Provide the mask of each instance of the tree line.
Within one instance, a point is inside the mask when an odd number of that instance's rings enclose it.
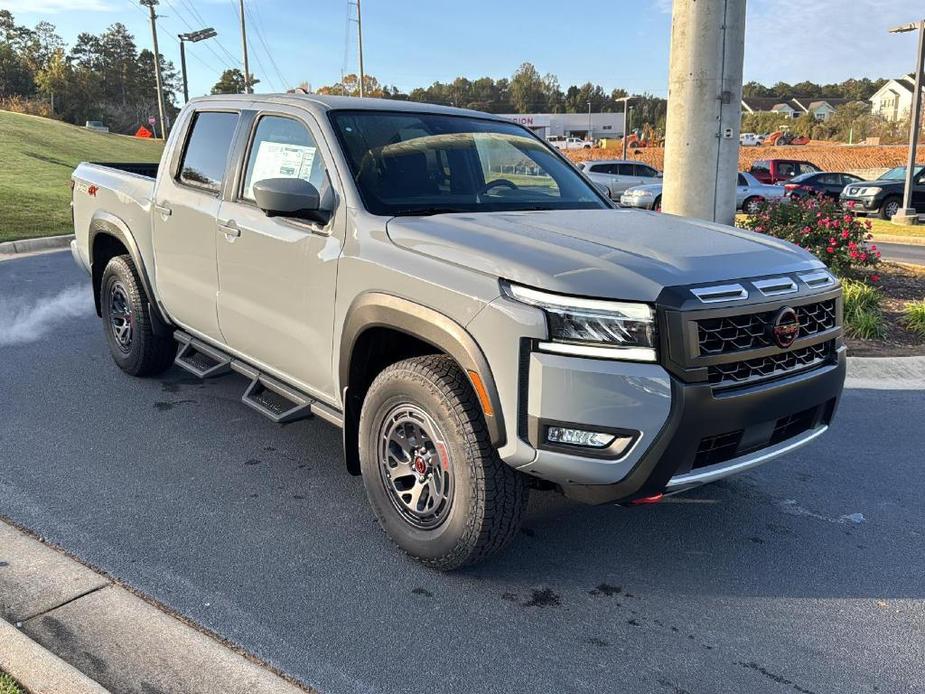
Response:
[[[0,101],[4,106],[59,118],[78,125],[88,120],[101,120],[116,132],[133,132],[153,114],[158,114],[153,52],[147,49],[138,50],[133,36],[123,24],[117,22],[98,35],[84,32],[79,34],[73,46],[68,49],[52,24],[44,21],[31,28],[17,24],[9,10],[0,10]],[[179,76],[173,64],[161,55],[160,62],[168,118],[172,118],[178,110],[174,95],[180,88]]]
[[[0,107],[28,111],[78,124],[88,120],[101,120],[116,132],[132,133],[158,111],[152,51],[138,48],[133,35],[119,22],[99,34],[80,33],[72,47],[68,48],[51,23],[42,21],[32,28],[17,24],[11,12],[0,9]],[[405,91],[383,83],[371,75],[365,75],[364,92],[367,96],[451,105],[495,113],[574,113],[623,111],[626,89],[606,89],[590,82],[562,87],[555,73],[542,74],[534,65],[526,61],[508,78],[482,77],[475,79],[460,76],[449,82],[437,82]],[[743,86],[745,96],[848,98],[865,101],[886,81],[863,78],[822,85],[806,81],[791,85],[782,81],[770,87],[752,81]],[[646,124],[663,134],[667,112],[667,100],[650,94],[634,95],[631,104],[633,126],[640,127]],[[161,55],[160,60],[167,116],[171,121],[179,109],[175,96],[182,88],[176,67]],[[243,92],[245,80],[239,68],[226,69],[211,90],[212,94]],[[358,76],[347,75],[339,82],[319,88],[318,93],[359,95]],[[260,81],[250,76],[252,86]]]

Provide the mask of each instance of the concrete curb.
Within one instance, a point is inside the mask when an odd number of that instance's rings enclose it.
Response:
[[[0,668],[14,678],[31,694],[109,694],[106,689],[31,639],[5,620],[0,620]]]
[[[879,234],[875,233],[873,236],[873,243],[887,243],[918,246],[921,245],[925,245],[925,237],[885,234]]]
[[[889,390],[912,390],[925,389],[925,356],[912,356],[910,357],[848,357],[848,369],[846,383],[846,388]]]
[[[0,243],[0,255],[12,255],[32,253],[66,248],[70,245],[70,241],[74,239],[74,234],[34,238]]]
[[[104,694],[108,692],[182,692],[186,694],[304,694],[311,691],[276,673],[267,666],[179,615],[96,571],[4,520],[0,520],[0,618],[0,665],[32,694]]]

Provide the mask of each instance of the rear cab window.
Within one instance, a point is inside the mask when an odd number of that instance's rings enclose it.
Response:
[[[758,160],[753,163],[751,167],[751,172],[759,172],[770,173],[770,165],[768,161],[764,160]]]
[[[195,113],[179,167],[178,180],[183,184],[216,194],[220,192],[225,175],[228,157],[238,120],[240,114],[231,112],[212,112],[204,111]]]

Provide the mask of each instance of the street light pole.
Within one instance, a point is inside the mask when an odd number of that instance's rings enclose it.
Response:
[[[589,99],[588,104],[588,132],[587,139],[590,141],[592,138],[592,103]]]
[[[155,12],[154,7],[158,4],[158,0],[140,0],[140,4],[149,8],[154,54],[154,65],[158,104],[160,123],[160,133],[161,139],[166,139],[166,126],[162,82],[160,67],[158,41],[157,37],[156,22],[157,16]]]
[[[188,91],[188,86],[187,71],[185,55],[185,42],[189,41],[194,43],[199,41],[217,36],[217,32],[211,27],[196,31],[182,34],[178,34],[180,45],[181,68],[183,87],[184,103],[189,100]]]
[[[912,202],[912,196],[917,150],[917,146],[920,130],[922,103],[923,63],[925,59],[925,19],[916,23],[912,23],[890,29],[890,33],[903,33],[918,30],[919,36],[915,73],[915,84],[913,94],[911,117],[909,150],[904,189],[903,208],[891,219],[894,223],[906,225],[917,223],[917,214]]]
[[[623,102],[624,124],[623,127],[622,152],[622,158],[626,160],[627,154],[627,138],[629,133],[628,124],[628,118],[629,102],[633,97],[626,96],[615,100]]]
[[[184,103],[188,102],[189,98],[188,93],[188,87],[187,70],[185,52],[185,42],[182,34],[179,35],[180,43],[180,56],[182,80]]]

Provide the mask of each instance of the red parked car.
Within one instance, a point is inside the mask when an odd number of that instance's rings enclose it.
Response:
[[[807,161],[783,159],[769,159],[755,161],[748,172],[763,183],[774,184],[783,181],[787,181],[796,176],[809,173],[817,173],[822,171],[818,166]]]

